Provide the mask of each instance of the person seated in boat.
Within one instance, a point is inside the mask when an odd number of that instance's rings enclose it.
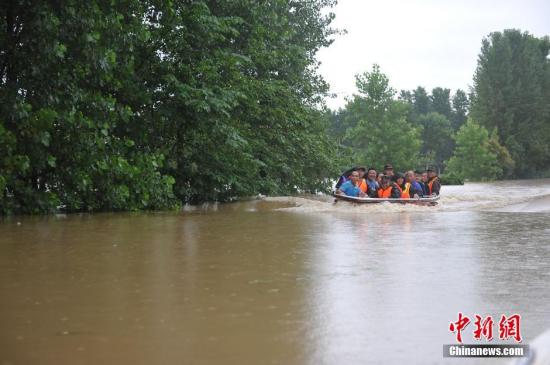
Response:
[[[405,183],[405,178],[403,174],[399,173],[398,173],[392,177],[392,180],[396,185],[400,192],[400,198],[403,199],[410,199],[410,193],[409,195],[410,189],[410,183],[406,188]]]
[[[427,189],[428,195],[439,195],[440,193],[441,185],[440,180],[434,168],[428,168],[427,171],[428,180],[427,185]]]
[[[365,178],[366,172],[366,168],[364,167],[358,167],[357,170],[359,174],[359,179],[356,185],[363,193],[367,194],[369,189]]]
[[[370,197],[385,198],[401,198],[401,190],[394,181],[393,182],[391,177],[383,175],[381,179],[380,186],[377,192],[376,196],[372,196]]]
[[[428,190],[427,183],[428,185],[428,175],[427,171],[426,171],[421,174],[421,179],[423,191],[423,196],[427,196],[429,195]]]
[[[391,164],[387,164],[384,166],[383,173],[383,174],[387,176],[392,177],[394,176],[393,166]]]
[[[405,177],[405,185],[410,183],[410,191],[409,193],[410,197],[414,198],[418,198],[422,196],[422,189],[420,185],[416,180],[416,176],[414,172],[411,170],[406,172]]]
[[[335,189],[338,189],[341,185],[347,181],[348,181],[348,178],[352,172],[357,170],[357,167],[352,167],[351,169],[347,170],[344,172],[342,174],[339,178],[335,186]]]
[[[420,171],[416,170],[415,172],[414,170],[416,186],[415,187],[420,197],[422,197],[424,194],[425,196],[425,189],[424,184],[422,181],[422,174]]]
[[[378,187],[380,187],[380,183],[381,183],[382,176],[384,176],[383,172],[379,172],[378,171],[376,180],[378,184]]]
[[[377,174],[376,170],[372,167],[370,167],[367,171],[366,183],[371,191],[377,191],[379,184],[377,178]]]
[[[348,180],[341,185],[336,191],[336,194],[357,197],[364,197],[365,195],[358,186],[359,176],[359,171],[354,171],[348,176]]]

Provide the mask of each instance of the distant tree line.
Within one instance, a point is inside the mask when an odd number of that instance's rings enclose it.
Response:
[[[464,125],[467,119],[469,104],[467,93],[458,89],[452,96],[450,90],[439,87],[433,89],[430,94],[421,86],[413,90],[402,90],[399,94],[391,87],[388,77],[383,73],[378,65],[373,65],[372,70],[356,76],[356,85],[358,93],[349,99],[345,107],[335,112],[330,112],[331,132],[350,162],[354,161],[379,168],[386,163],[392,163],[395,168],[402,171],[410,169],[424,169],[429,166],[443,168],[447,160],[451,157],[455,147],[455,136],[460,127]]]
[[[469,94],[459,89],[453,95],[449,89],[437,87],[429,93],[421,86],[413,90],[402,90],[399,94],[392,88],[386,75],[382,73],[378,65],[374,65],[372,70],[356,76],[357,94],[348,100],[344,108],[328,113],[331,123],[330,132],[339,145],[339,154],[347,163],[375,164],[381,165],[389,161],[398,169],[422,169],[428,166],[436,167],[452,180],[457,181],[464,179],[485,180],[504,178],[522,178],[550,176],[550,61],[549,57],[550,41],[548,37],[540,38],[515,30],[493,33],[484,39],[474,78],[474,85]]]
[[[331,28],[333,0],[289,1],[278,0],[266,2],[249,0],[195,1],[43,1],[9,0],[0,9],[0,214],[49,212],[60,208],[66,211],[161,209],[173,207],[185,202],[224,200],[252,194],[288,194],[293,192],[323,190],[330,186],[329,176],[336,174],[335,146],[326,132],[328,124],[320,106],[328,88],[317,72],[316,52],[329,45],[335,30]]]

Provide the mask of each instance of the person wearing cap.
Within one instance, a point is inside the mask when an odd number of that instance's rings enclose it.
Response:
[[[359,178],[359,171],[352,171],[350,175],[348,176],[348,180],[345,182],[337,189],[336,194],[357,197],[364,197],[365,193],[361,191],[357,185]]]
[[[381,179],[380,186],[377,192],[376,198],[401,198],[401,190],[396,183],[392,181],[391,177],[387,176],[388,175],[383,175]]]
[[[394,175],[393,166],[391,164],[387,164],[384,166],[383,173],[385,175],[391,177]]]
[[[440,180],[435,169],[431,168],[428,168],[427,171],[428,182],[427,183],[427,191],[428,195],[439,195],[440,193],[441,185]]]

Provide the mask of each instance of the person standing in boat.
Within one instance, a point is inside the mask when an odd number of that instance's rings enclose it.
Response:
[[[357,185],[359,180],[359,171],[353,171],[348,177],[347,181],[345,182],[336,190],[336,194],[357,197],[364,197],[365,195]]]
[[[372,196],[370,197],[385,198],[401,198],[401,190],[396,183],[392,181],[391,177],[383,175],[381,179],[380,186],[378,190],[376,196]]]
[[[427,191],[428,195],[439,195],[440,193],[441,185],[440,180],[435,169],[431,168],[428,168],[427,171],[428,181],[426,185],[427,185]]]

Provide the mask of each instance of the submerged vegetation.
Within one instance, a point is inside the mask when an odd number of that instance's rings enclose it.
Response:
[[[323,191],[331,188],[331,178],[352,163],[392,163],[398,169],[435,165],[452,181],[550,175],[550,40],[512,30],[494,33],[484,40],[471,94],[437,87],[429,93],[423,88],[397,93],[378,65],[356,77],[357,92],[340,111],[327,111],[323,103],[329,87],[318,73],[317,50],[330,45],[337,30],[331,28],[333,0],[259,2],[250,0],[175,2],[137,1],[38,2],[18,0],[8,2],[0,11],[0,214],[52,212],[60,208],[67,211],[166,209],[185,203],[212,200],[222,201],[255,194],[289,194],[299,191]]]

